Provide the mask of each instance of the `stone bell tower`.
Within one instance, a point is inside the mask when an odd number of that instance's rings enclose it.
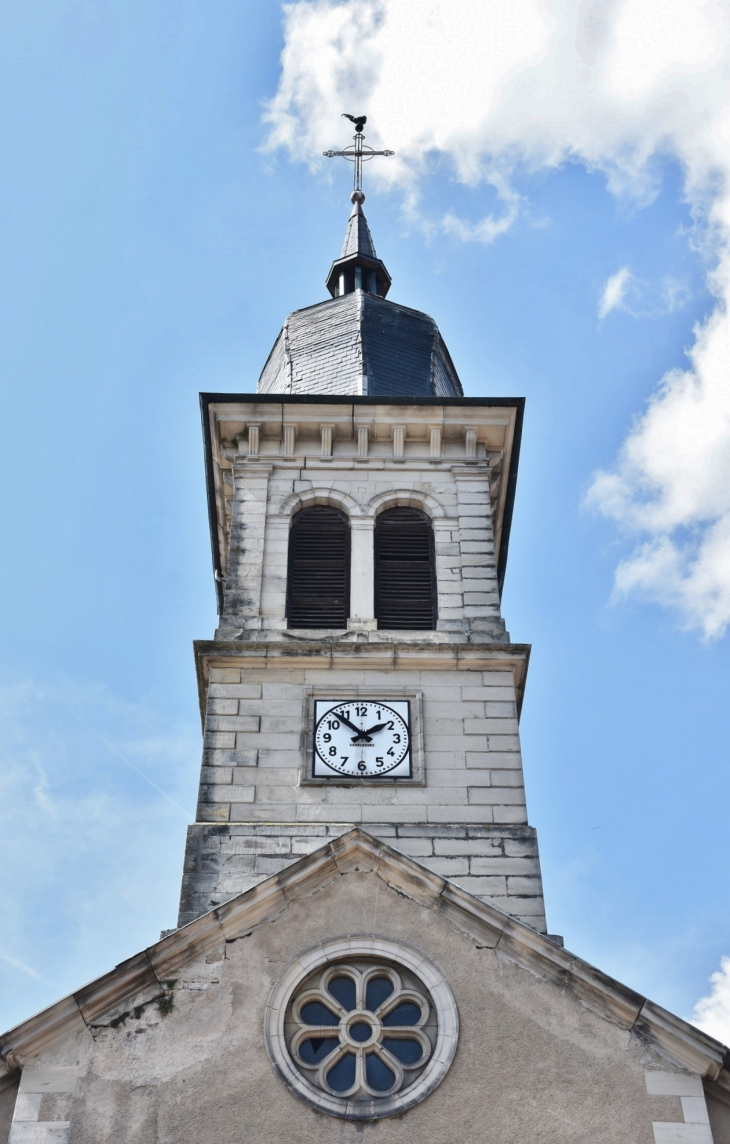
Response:
[[[545,933],[546,926],[535,830],[527,822],[518,725],[530,647],[511,643],[500,612],[519,453],[524,400],[467,398],[434,319],[388,298],[391,279],[374,246],[357,188],[341,254],[326,277],[330,299],[288,315],[253,393],[201,395],[213,559],[221,620],[214,639],[196,644],[204,746],[197,820],[189,829],[179,924],[185,923],[358,825],[433,871]]]

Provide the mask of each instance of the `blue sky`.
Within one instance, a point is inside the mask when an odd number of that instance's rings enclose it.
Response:
[[[5,1028],[136,951],[175,923],[186,824],[193,818],[201,746],[191,641],[216,627],[197,397],[200,390],[250,391],[288,311],[324,299],[324,275],[339,250],[350,205],[348,171],[318,154],[349,139],[340,111],[368,111],[371,140],[398,151],[382,174],[367,172],[365,208],[377,247],[394,280],[392,297],[436,317],[468,395],[524,395],[528,403],[504,608],[512,638],[534,644],[522,726],[530,821],[539,829],[550,929],[565,935],[568,947],[687,1018],[729,951],[727,741],[729,563],[722,487],[730,453],[726,363],[717,324],[725,288],[724,120],[713,102],[728,31],[710,5],[677,2],[678,16],[716,22],[714,37],[659,46],[632,32],[623,53],[648,75],[644,90],[617,91],[630,0],[605,6],[606,27],[588,46],[556,4],[423,4],[417,21],[408,0],[295,3],[27,0],[1,9],[2,521],[5,543],[0,608],[0,824],[5,875],[0,893],[0,1023]],[[500,54],[484,62],[490,88],[465,94],[454,75],[470,76],[471,42]],[[694,101],[714,127],[706,139],[683,108]]]

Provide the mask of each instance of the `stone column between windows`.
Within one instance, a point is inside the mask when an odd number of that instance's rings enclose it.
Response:
[[[377,625],[374,613],[374,517],[351,517],[350,616],[348,623],[348,630],[375,630]]]

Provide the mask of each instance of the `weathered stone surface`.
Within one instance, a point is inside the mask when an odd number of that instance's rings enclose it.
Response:
[[[260,1144],[273,1139],[308,1144],[353,1144],[375,1134],[380,1144],[402,1144],[419,1139],[458,1144],[483,1124],[495,1140],[567,1141],[596,1144],[653,1144],[657,1141],[694,1139],[684,1128],[708,1128],[708,1110],[715,1144],[727,1144],[730,1108],[710,1080],[720,1071],[722,1047],[676,1018],[671,1053],[650,1022],[642,1024],[645,1000],[512,920],[482,907],[434,874],[408,885],[392,854],[381,854],[382,873],[367,868],[378,860],[378,852],[346,855],[320,877],[302,865],[291,880],[291,896],[273,878],[252,890],[253,899],[240,899],[199,922],[206,933],[190,935],[191,952],[174,960],[174,978],[164,987],[172,1003],[163,1009],[152,1002],[128,1019],[98,1031],[73,1026],[36,1050],[28,1077],[74,1073],[57,1098],[43,1097],[39,1110],[49,1123],[60,1140],[70,1124],[74,1144],[171,1144],[192,1138],[205,1144],[242,1138]],[[446,976],[460,1017],[458,1050],[440,1086],[406,1113],[371,1125],[352,1123],[312,1110],[292,1093],[269,1061],[262,1035],[267,997],[290,963],[327,939],[361,932],[364,918],[375,918],[383,940],[402,943]],[[162,976],[165,949],[186,940],[187,931],[179,931],[147,952]],[[707,1107],[700,1074],[687,1069],[684,1053],[694,1054],[709,1083]]]
[[[366,822],[367,833],[382,839],[436,873],[452,879],[479,898],[493,902],[541,932],[546,932],[545,913],[534,829],[524,826],[477,826],[451,823],[439,824],[407,823],[399,813],[395,822]],[[340,837],[353,827],[351,822],[310,825],[283,822],[279,824],[194,825],[189,828],[179,921],[181,926],[250,886],[252,874],[262,875],[279,872],[300,857],[319,849],[329,837]]]

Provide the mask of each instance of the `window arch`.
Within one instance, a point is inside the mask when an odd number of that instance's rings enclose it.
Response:
[[[433,528],[427,513],[408,507],[396,507],[384,511],[377,517],[375,531],[375,608],[379,629],[433,630],[436,626],[437,614],[437,591],[435,569]]]
[[[328,505],[316,505],[299,511],[293,518],[289,538],[287,592],[287,620],[289,628],[323,628],[346,629],[349,615],[350,577],[350,531],[348,517],[340,510]]]

